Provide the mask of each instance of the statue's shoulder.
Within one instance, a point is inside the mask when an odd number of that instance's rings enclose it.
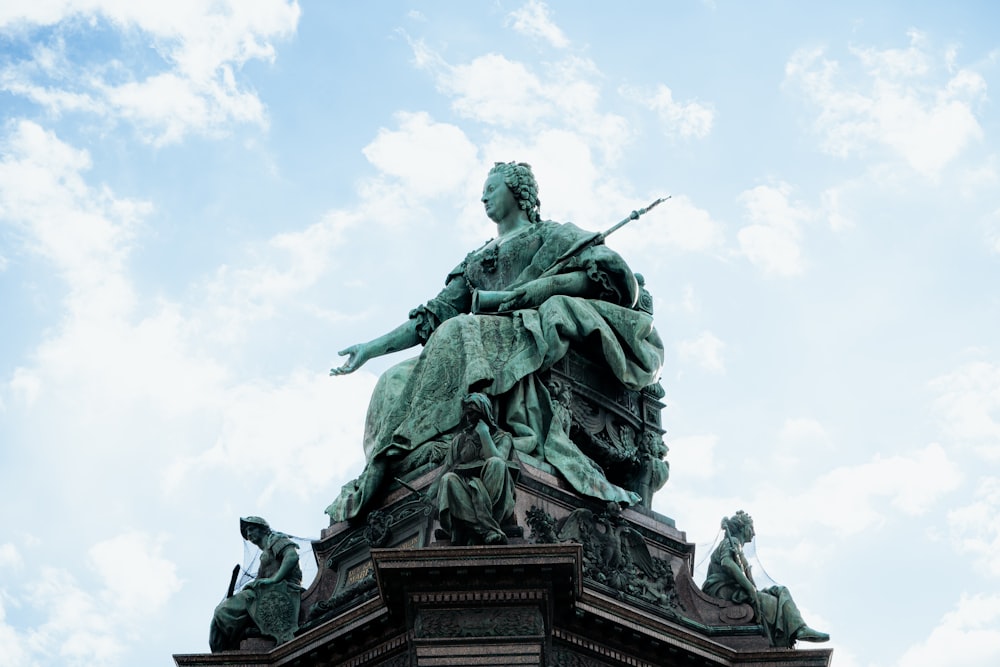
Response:
[[[267,546],[273,553],[278,554],[285,550],[286,548],[291,547],[297,549],[301,548],[290,537],[282,533],[273,532],[268,537]]]
[[[572,222],[561,222],[550,220],[543,220],[536,223],[536,227],[540,233],[550,235],[571,236],[575,237],[588,234],[589,233]]]
[[[571,222],[560,222],[549,220],[544,220],[535,224],[535,233],[542,239],[545,244],[568,246],[574,244],[583,238],[594,235],[592,233],[585,230]]]

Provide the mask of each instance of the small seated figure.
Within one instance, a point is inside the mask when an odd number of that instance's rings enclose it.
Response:
[[[774,586],[758,591],[751,575],[751,570],[743,551],[743,545],[751,541],[755,536],[752,518],[741,510],[733,516],[722,519],[721,526],[725,534],[720,544],[711,555],[707,576],[702,589],[706,594],[736,603],[751,604],[758,621],[764,625],[772,646],[792,647],[796,641],[824,642],[829,640],[829,635],[812,629],[806,624],[788,590],[783,586]]]
[[[248,632],[270,637],[280,644],[292,639],[297,626],[302,589],[302,576],[296,544],[284,534],[271,531],[268,523],[261,517],[250,516],[240,519],[240,530],[243,537],[261,549],[258,576],[238,592],[225,599],[216,607],[211,624],[209,640],[211,652],[215,652],[239,649],[241,640],[248,636]]]
[[[453,437],[445,464],[445,471],[436,484],[436,498],[441,526],[455,545],[485,544],[490,545],[505,544],[508,539],[503,527],[513,524],[514,502],[514,483],[508,465],[512,444],[511,435],[498,428],[495,422],[490,398],[483,393],[472,393],[463,399],[463,426]]]

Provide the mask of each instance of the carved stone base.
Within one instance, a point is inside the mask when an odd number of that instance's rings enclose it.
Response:
[[[299,630],[293,640],[274,647],[245,645],[239,652],[173,656],[178,667],[266,665],[305,667],[390,667],[480,665],[540,665],[564,667],[649,667],[665,665],[681,667],[829,667],[831,649],[772,649],[747,605],[733,605],[703,594],[690,578],[695,549],[669,519],[648,510],[619,510],[583,500],[558,478],[530,465],[523,465],[517,479],[515,519],[525,535],[504,545],[456,547],[435,538],[436,523],[430,505],[411,489],[399,488],[365,523],[332,525],[313,546],[320,573],[302,598]],[[437,474],[434,470],[408,484],[420,493]]]

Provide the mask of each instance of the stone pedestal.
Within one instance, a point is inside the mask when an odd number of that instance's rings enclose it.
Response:
[[[564,667],[779,667],[829,667],[831,650],[772,648],[747,605],[733,605],[704,595],[690,578],[695,549],[669,519],[648,510],[611,511],[598,503],[589,504],[546,470],[523,462],[517,481],[517,520],[525,536],[511,538],[508,545],[456,547],[435,538],[436,523],[429,504],[420,494],[436,476],[435,470],[388,494],[385,503],[362,524],[335,524],[313,545],[320,573],[302,598],[301,627],[293,640],[274,647],[247,643],[240,652],[174,656],[177,666],[413,667],[476,665],[540,665]]]

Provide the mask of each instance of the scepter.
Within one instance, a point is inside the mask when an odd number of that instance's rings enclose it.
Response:
[[[590,247],[603,243],[608,236],[627,224],[637,219],[661,203],[670,199],[672,195],[665,197],[659,198],[644,208],[634,210],[626,217],[603,232],[599,232],[580,240],[558,258],[549,269],[541,274],[544,276],[559,268],[577,254]]]

